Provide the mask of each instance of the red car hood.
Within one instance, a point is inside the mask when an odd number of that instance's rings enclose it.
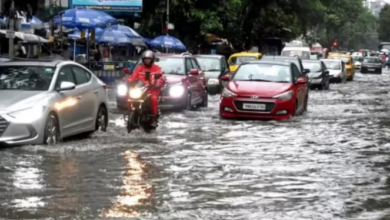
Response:
[[[236,94],[241,96],[256,95],[262,97],[272,97],[288,90],[292,87],[292,83],[281,83],[265,82],[243,81],[231,81],[228,85],[228,89]]]
[[[183,80],[186,76],[172,75],[165,75],[166,79],[166,81],[168,84],[172,84],[182,82]]]

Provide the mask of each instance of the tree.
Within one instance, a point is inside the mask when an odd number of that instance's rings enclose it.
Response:
[[[381,41],[390,41],[390,5],[385,5],[380,12],[379,17],[379,19],[378,24],[379,22],[378,29],[378,36]]]

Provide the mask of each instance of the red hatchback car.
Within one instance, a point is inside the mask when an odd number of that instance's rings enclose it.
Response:
[[[220,107],[220,115],[224,118],[252,118],[278,120],[284,120],[289,119],[294,115],[302,114],[307,108],[309,90],[306,78],[302,76],[296,64],[289,62],[267,61],[251,61],[241,65],[232,76],[226,75],[221,79],[230,81],[221,94]]]

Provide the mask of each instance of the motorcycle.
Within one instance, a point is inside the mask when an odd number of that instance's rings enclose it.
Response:
[[[128,133],[136,129],[142,128],[146,132],[150,132],[156,129],[158,125],[154,125],[155,120],[159,120],[151,113],[151,103],[150,94],[148,94],[148,90],[153,89],[151,88],[156,88],[156,85],[147,85],[141,80],[135,81],[130,83],[128,87],[129,88],[128,93],[128,110],[126,115],[124,116],[127,123],[127,129]],[[150,72],[145,72],[145,80],[149,80],[150,76]],[[156,80],[162,77],[162,74],[156,74],[154,78]]]

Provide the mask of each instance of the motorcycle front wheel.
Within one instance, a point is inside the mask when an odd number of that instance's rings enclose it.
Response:
[[[132,133],[131,132],[134,128],[135,114],[132,110],[131,112],[128,112],[127,125],[127,129],[128,133]]]

